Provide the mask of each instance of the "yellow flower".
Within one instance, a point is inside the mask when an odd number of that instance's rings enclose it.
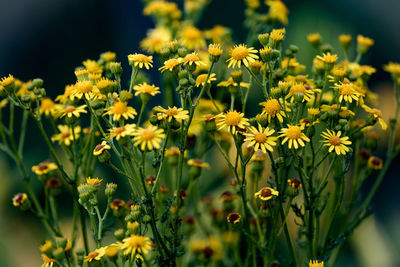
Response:
[[[166,149],[164,156],[167,157],[175,156],[179,156],[180,155],[180,151],[179,148],[174,146],[175,147],[171,147],[168,149]]]
[[[134,146],[139,146],[140,144],[140,149],[143,151],[147,150],[150,151],[154,149],[159,149],[162,142],[162,139],[165,138],[164,130],[163,129],[159,129],[155,126],[150,126],[146,128],[139,127],[133,134],[134,136],[133,140],[134,142]]]
[[[291,102],[293,102],[295,93],[296,94],[302,94],[304,95],[303,102],[308,101],[306,102],[310,101],[314,93],[314,91],[309,89],[308,88],[307,86],[301,83],[296,83],[291,86],[289,92],[285,98],[287,98],[285,99],[291,98]]]
[[[310,142],[310,139],[302,132],[302,128],[300,126],[294,125],[289,124],[287,128],[282,128],[280,132],[282,134],[278,137],[285,137],[282,141],[282,145],[288,141],[288,148],[291,149],[293,145],[295,149],[299,149],[299,145],[303,147],[305,146],[305,142]]]
[[[105,254],[105,249],[106,248],[102,247],[97,249],[96,250],[91,252],[86,256],[84,258],[84,262],[100,261],[101,259]]]
[[[155,96],[155,95],[160,93],[159,89],[161,88],[155,86],[154,84],[152,85],[150,85],[145,82],[144,83],[136,85],[132,88],[137,92],[135,92],[135,96],[142,94],[146,94],[148,95]]]
[[[52,267],[55,261],[55,259],[49,258],[46,254],[42,254],[41,256],[43,260],[43,265],[42,263],[41,267]]]
[[[247,0],[245,1],[247,6],[250,8],[255,10],[256,9],[260,6],[260,1],[258,0]]]
[[[112,138],[116,138],[117,141],[121,139],[119,138],[123,138],[127,136],[133,136],[133,134],[135,130],[136,125],[134,124],[126,124],[126,125],[119,127],[114,127],[110,129],[108,129],[110,132],[109,137]]]
[[[370,47],[374,45],[374,40],[370,38],[366,37],[362,35],[357,35],[357,43],[366,47]]]
[[[230,33],[230,29],[221,25],[216,25],[211,29],[204,32],[204,33],[206,37],[207,38],[212,40],[212,42],[217,43],[221,43],[225,41],[226,43],[226,39],[224,38],[229,38]]]
[[[96,86],[100,91],[105,93],[108,92],[108,89],[116,86],[116,81],[109,80],[108,78],[102,78],[96,82]]]
[[[189,118],[188,112],[187,110],[183,110],[183,108],[171,107],[173,108],[168,107],[168,109],[165,109],[160,106],[156,107],[154,109],[157,113],[157,119],[159,120],[163,120],[167,119],[169,123],[170,122],[174,119],[181,124],[182,120],[188,120]]]
[[[310,260],[309,265],[309,267],[324,267],[324,262],[322,261],[320,262],[316,260]]]
[[[192,159],[188,160],[187,164],[189,165],[187,166],[192,166],[200,168],[205,168],[210,169],[210,165],[208,163],[204,162],[201,160],[197,158],[196,159]]]
[[[318,108],[309,108],[307,109],[308,115],[315,117],[313,116],[318,116],[320,112]]]
[[[280,29],[273,29],[270,34],[270,39],[271,39],[276,42],[279,42],[283,40],[285,35],[285,31],[286,32],[284,28]]]
[[[87,98],[85,99],[90,99],[94,98],[93,91],[93,85],[91,81],[78,81],[74,86],[73,90],[70,97],[72,98],[70,99],[76,98],[80,99],[83,97]]]
[[[196,83],[195,86],[197,87],[204,86],[205,83],[208,75],[206,74],[202,74],[198,75],[196,79]],[[211,84],[211,82],[216,80],[215,75],[215,73],[210,73],[210,75],[207,81],[208,84]]]
[[[244,117],[244,113],[237,112],[236,110],[230,110],[225,113],[221,113],[216,116],[217,122],[216,120],[216,124],[218,128],[218,130],[222,130],[227,128],[227,130],[234,134],[236,133],[236,129],[239,128],[243,129],[247,126],[249,125],[248,119]]]
[[[273,196],[279,196],[279,192],[269,187],[264,187],[254,194],[255,199],[256,198],[259,198],[260,200],[267,201],[271,199],[272,199]]]
[[[198,66],[202,64],[204,64],[200,59],[197,52],[193,52],[188,54],[183,58],[184,65],[188,65],[187,64],[190,66],[194,64]]]
[[[307,39],[311,44],[318,43],[321,41],[321,37],[319,33],[312,33],[307,35]]]
[[[151,249],[151,242],[149,238],[144,236],[135,235],[131,235],[130,237],[123,239],[123,244],[121,245],[121,249],[124,250],[123,254],[125,255],[129,255],[129,253],[131,257],[134,257],[136,254],[136,258],[141,258],[143,254],[144,255],[148,254],[148,253]]]
[[[108,62],[115,61],[116,57],[116,53],[109,51],[103,53],[99,56],[105,61]]]
[[[19,193],[15,195],[12,200],[13,202],[13,206],[18,207],[22,205],[26,200],[27,202],[28,197],[26,193]]]
[[[75,138],[78,139],[80,134],[81,128],[80,126],[76,126],[74,129],[74,133],[73,133],[71,128],[67,125],[58,125],[57,127],[60,132],[60,133],[53,135],[51,139],[54,143],[54,141],[58,141],[59,144],[63,144],[63,143],[67,146],[69,146],[74,139],[74,136],[72,135],[75,135]]]
[[[87,179],[86,177],[86,183],[94,187],[99,187],[103,179],[95,178],[88,177]]]
[[[168,45],[172,38],[170,30],[164,27],[157,27],[157,28],[149,30],[147,33],[147,37],[141,41],[140,46],[143,49],[151,53],[157,52],[158,53],[164,47]]]
[[[352,142],[348,140],[350,138],[346,136],[345,137],[341,137],[341,130],[336,133],[335,132],[328,129],[326,131],[321,134],[321,136],[326,140],[320,141],[326,144],[323,145],[330,147],[329,148],[329,152],[335,151],[337,155],[345,154],[351,150],[346,146],[353,144],[352,143]]]
[[[383,161],[379,158],[374,156],[370,156],[372,157],[369,157],[368,162],[368,167],[369,167],[374,170],[378,170],[382,169],[383,165]]]
[[[132,107],[128,106],[126,102],[117,101],[110,107],[105,109],[106,112],[102,116],[109,115],[113,115],[113,119],[114,121],[118,121],[122,118],[126,120],[130,119],[128,118],[134,119],[135,115],[137,115],[137,114],[136,110]]]
[[[268,18],[274,21],[279,22],[283,24],[287,24],[288,22],[288,17],[289,11],[285,4],[281,1],[277,0],[266,0],[265,3],[268,7],[269,6]]]
[[[39,110],[40,114],[45,114],[45,116],[51,116],[55,117],[58,113],[60,106],[61,105],[56,104],[49,98],[45,98],[41,99],[41,102]]]
[[[35,166],[32,166],[32,170],[35,174],[39,175],[43,175],[49,173],[49,172],[57,169],[58,168],[56,164],[52,162],[48,161],[44,161]]]
[[[223,51],[220,44],[212,43],[214,44],[210,44],[208,48],[208,51],[211,56],[217,57],[222,56],[220,55],[224,52]]]
[[[110,150],[111,148],[107,143],[106,141],[102,141],[102,143],[97,145],[93,151],[93,155],[95,156],[99,156],[100,155],[106,150]]]
[[[49,249],[51,249],[53,245],[51,241],[50,240],[46,240],[45,243],[42,244],[39,249],[40,249],[40,252],[45,253],[49,251],[51,250]]]
[[[364,110],[372,115],[374,119],[378,120],[378,122],[380,125],[383,131],[387,129],[387,125],[383,118],[382,111],[378,109],[374,108],[371,108],[365,105],[362,105],[362,107]]]
[[[400,74],[400,63],[390,62],[388,64],[384,65],[384,70],[392,74],[392,75],[399,76]]]
[[[282,124],[283,120],[283,117],[286,117],[285,113],[281,108],[280,104],[277,99],[271,98],[265,102],[261,102],[259,105],[263,106],[262,113],[262,114],[266,114],[268,119],[268,123],[270,123],[272,118],[276,117]]]
[[[353,100],[358,101],[359,99],[360,94],[356,91],[355,90],[352,83],[348,82],[350,83],[339,82],[341,83],[336,83],[334,88],[337,88],[339,91],[339,102],[342,102],[343,100],[347,102],[352,103]]]
[[[227,222],[231,223],[232,224],[237,224],[239,223],[241,219],[241,215],[238,213],[229,213],[227,217]]]
[[[144,66],[147,70],[148,69],[154,66],[152,65],[153,61],[153,56],[147,56],[143,54],[142,54],[134,53],[136,54],[132,54],[128,55],[128,58],[129,64],[134,66],[135,67],[139,67],[141,70]]]
[[[327,54],[323,53],[323,56],[317,56],[317,60],[318,59],[327,64],[335,64],[338,59],[338,56],[337,55],[333,55],[329,52],[325,53]]]
[[[177,35],[179,35],[179,39],[180,43],[188,49],[190,50],[202,48],[206,46],[206,42],[202,36],[202,32],[200,30],[193,26],[187,26],[183,28],[183,30]]]
[[[271,152],[273,152],[273,146],[276,146],[276,142],[277,138],[271,135],[276,131],[273,129],[269,129],[267,126],[264,130],[260,124],[258,124],[258,125],[258,129],[253,126],[250,126],[247,133],[245,133],[246,139],[243,141],[248,142],[249,142],[248,147],[254,147],[255,151],[259,149],[261,149],[263,153],[267,153],[267,150]]]
[[[182,61],[182,59],[180,58],[173,58],[168,60],[167,59],[164,63],[164,66],[163,66],[158,69],[162,72],[164,72],[166,70],[173,71]]]
[[[60,95],[57,96],[55,100],[56,101],[61,102],[59,103],[65,104],[69,99],[73,99],[72,94],[73,93],[75,89],[75,85],[66,85],[65,87],[64,94]]]
[[[226,81],[222,81],[216,85],[219,87],[223,87],[238,86],[238,83],[234,82],[233,78],[232,77],[228,77],[230,78]],[[249,86],[249,84],[247,83],[241,82],[240,85],[242,87],[248,88]]]
[[[233,69],[237,64],[240,69],[242,63],[247,67],[249,66],[249,62],[255,61],[259,57],[256,55],[257,51],[257,50],[252,47],[248,48],[245,44],[240,44],[242,45],[235,45],[230,51],[230,55],[231,57],[227,60],[228,64],[228,68],[232,67]]]
[[[341,46],[347,47],[350,43],[352,40],[352,36],[349,34],[340,34],[338,38],[340,43],[343,45]]]
[[[101,73],[103,68],[97,61],[92,60],[88,59],[82,63],[85,67],[89,73]]]
[[[0,85],[3,85],[1,86],[6,87],[14,83],[15,79],[14,78],[10,73],[9,76],[1,78]]]
[[[80,113],[87,113],[87,111],[85,109],[86,105],[82,105],[77,107],[70,105],[66,106],[65,105],[64,109],[60,110],[61,118],[65,116],[66,116],[69,118],[74,117],[72,116],[79,117],[80,117]]]

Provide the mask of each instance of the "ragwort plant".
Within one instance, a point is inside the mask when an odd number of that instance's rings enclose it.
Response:
[[[1,150],[14,160],[22,175],[27,192],[14,195],[13,205],[36,216],[43,224],[48,239],[39,246],[45,266],[151,266],[192,266],[196,265],[229,266],[333,266],[343,244],[356,227],[370,214],[369,206],[391,163],[400,150],[395,144],[395,133],[400,104],[399,91],[400,63],[390,63],[383,67],[393,78],[396,110],[388,126],[383,119],[381,111],[371,106],[378,96],[369,90],[367,82],[376,69],[360,63],[362,57],[375,42],[369,38],[357,35],[356,59],[352,59],[347,55],[353,36],[342,34],[338,39],[345,58],[340,59],[330,45],[324,44],[318,32],[307,36],[316,53],[311,70],[307,70],[296,58],[299,47],[292,45],[283,50],[288,11],[282,1],[247,0],[245,26],[250,30],[245,44],[234,44],[230,29],[218,25],[206,31],[195,27],[209,1],[186,0],[181,11],[176,3],[157,0],[144,2],[144,15],[152,17],[156,26],[139,45],[144,52],[127,55],[132,77],[127,84],[120,79],[123,70],[114,52],[103,53],[98,60],[86,60],[75,69],[76,83],[66,86],[64,93],[53,99],[47,98],[42,79],[23,82],[10,75],[1,79],[1,109],[9,118],[1,118]],[[27,170],[24,164],[24,144],[28,120],[34,120],[47,147],[50,158]],[[68,237],[58,218],[58,197],[62,189],[69,193],[73,203],[72,234]],[[373,155],[377,147],[379,128],[390,132],[385,161]],[[232,176],[230,184],[225,181],[214,184],[218,189],[205,192],[199,187],[207,177],[202,174],[206,168],[209,177]],[[162,83],[154,84],[144,75],[158,64]],[[258,95],[259,109],[255,116],[250,115],[248,100],[251,94]],[[117,185],[110,178],[121,186],[128,184],[130,193],[116,199]],[[35,178],[42,184],[44,199],[39,199],[32,187]],[[359,189],[370,176],[375,178],[366,195],[361,195]],[[96,170],[101,166],[113,172],[111,177],[98,178]],[[21,132],[14,132],[14,123],[21,121]],[[152,106],[156,97],[163,100],[161,106]],[[229,170],[220,170],[223,162]],[[103,238],[112,229],[113,235]]]

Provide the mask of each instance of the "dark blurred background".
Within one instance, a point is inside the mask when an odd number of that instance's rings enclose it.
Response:
[[[145,35],[147,29],[154,27],[151,19],[142,15],[142,3],[138,0],[5,0],[0,0],[0,77],[10,73],[22,80],[27,80],[38,77],[43,78],[48,93],[52,96],[62,93],[65,85],[75,82],[74,68],[87,58],[97,59],[100,53],[107,51],[117,52],[118,60],[127,66],[126,55],[138,51],[138,44]],[[337,36],[342,33],[352,34],[354,38],[359,33],[375,39],[375,45],[361,63],[374,66],[379,70],[371,78],[371,89],[379,93],[384,111],[388,114],[392,113],[393,104],[389,94],[391,87],[388,74],[382,71],[382,65],[390,61],[400,61],[400,35],[397,30],[400,25],[400,1],[396,0],[284,0],[290,11],[287,33],[286,44],[294,43],[300,47],[299,61],[309,67],[315,52],[305,39],[308,33],[319,32],[324,41],[338,47]],[[398,189],[400,185],[398,177],[399,166],[393,166],[373,202],[375,215],[362,225],[351,241],[352,246],[347,246],[338,266],[393,266],[399,262],[400,241],[400,230],[398,226],[400,218]],[[0,266],[40,266],[40,254],[37,246],[41,237],[36,220],[24,215],[12,208],[11,197],[19,190],[23,190],[21,179],[9,160],[1,153],[0,158],[1,179],[0,199]],[[246,31],[243,25],[245,4],[243,0],[213,0],[207,9],[199,26],[202,30],[217,24],[233,28],[234,39],[237,43],[244,42]],[[47,152],[42,147],[33,125],[27,142],[28,166],[32,166],[40,159],[48,157]],[[128,79],[128,71],[122,79]]]

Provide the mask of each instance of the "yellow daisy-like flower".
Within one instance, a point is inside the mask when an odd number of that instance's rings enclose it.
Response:
[[[324,267],[324,262],[322,261],[320,262],[316,260],[310,260],[309,265],[309,267]]]
[[[128,255],[130,254],[133,258],[136,254],[136,258],[141,258],[143,254],[144,255],[148,254],[148,253],[151,249],[151,242],[149,238],[145,236],[133,235],[130,236],[130,237],[123,239],[123,244],[121,245],[121,249],[125,251],[123,253],[124,255]]]
[[[187,161],[188,166],[192,166],[200,168],[205,168],[210,169],[210,165],[208,163],[204,162],[201,160],[197,158],[193,159],[191,159]]]
[[[60,105],[56,104],[49,98],[43,98],[41,101],[41,103],[39,109],[40,114],[44,114],[46,116],[51,116],[56,117],[59,111]]]
[[[50,240],[46,240],[40,247],[39,250],[40,248],[40,252],[45,253],[49,251],[51,250],[49,249],[51,249],[53,245],[51,241]]]
[[[223,49],[222,49],[220,44],[212,43],[214,44],[210,44],[208,48],[208,51],[211,56],[217,57],[221,56],[222,52],[223,54]]]
[[[371,114],[374,118],[378,120],[378,122],[380,125],[383,131],[387,129],[387,125],[383,118],[382,111],[378,109],[374,108],[371,108],[365,105],[362,105],[362,108],[367,112]]]
[[[114,52],[108,51],[103,53],[99,56],[105,61],[108,62],[115,61],[116,59],[116,53]]]
[[[61,133],[56,134],[51,137],[51,139],[53,142],[58,141],[59,144],[63,144],[63,143],[67,146],[71,145],[71,143],[74,139],[72,129],[67,125],[58,125],[57,127],[60,132]],[[75,138],[78,139],[80,134],[81,128],[80,126],[76,126],[74,129]]]
[[[236,133],[236,129],[239,128],[243,129],[247,126],[249,125],[248,119],[244,117],[244,113],[237,112],[236,110],[230,110],[225,113],[221,113],[216,116],[216,124],[219,130],[227,129],[229,131],[234,134]]]
[[[294,149],[298,149],[300,144],[300,146],[304,147],[305,145],[304,141],[305,142],[310,142],[310,139],[302,132],[302,128],[299,126],[295,125],[291,125],[289,124],[287,128],[282,128],[280,132],[282,134],[278,136],[281,137],[285,137],[282,141],[282,145],[288,141],[288,148],[291,149],[293,145]]]
[[[135,146],[139,146],[140,144],[140,149],[143,151],[147,150],[150,151],[154,149],[159,149],[162,142],[162,139],[165,138],[164,130],[160,129],[155,126],[150,126],[146,128],[139,127],[133,134],[134,136],[133,140]]]
[[[369,167],[374,170],[378,170],[382,169],[383,165],[383,161],[379,158],[374,156],[370,156],[372,157],[369,157],[368,162],[368,167]]]
[[[99,156],[100,155],[106,150],[110,150],[111,148],[107,143],[106,141],[102,141],[102,143],[97,145],[94,149],[93,151],[93,155],[95,156]]]
[[[45,254],[43,254],[41,255],[43,262],[44,263],[40,266],[43,267],[52,267],[54,265],[55,259],[49,257]]]
[[[318,116],[320,114],[320,110],[317,108],[309,108],[307,109],[308,115],[309,115],[313,117]]]
[[[118,121],[122,118],[126,120],[130,119],[128,118],[134,119],[137,114],[136,110],[132,107],[128,106],[126,102],[118,101],[117,101],[110,107],[105,109],[106,112],[102,116],[109,115],[113,115],[113,119],[114,121]]]
[[[160,93],[159,89],[161,88],[155,86],[154,84],[152,85],[150,85],[145,82],[144,83],[136,85],[132,88],[137,92],[135,92],[135,96],[142,94],[146,94],[148,95],[155,96],[155,95]]]
[[[230,78],[226,81],[222,81],[216,85],[219,87],[223,87],[238,86],[238,83],[234,82],[234,81],[232,77],[228,77]],[[249,84],[247,83],[241,82],[240,85],[242,87],[249,88]]]
[[[107,78],[102,78],[96,82],[96,86],[100,91],[101,92],[107,92],[108,89],[112,87],[115,87],[117,83],[116,82],[116,81],[111,80]]]
[[[35,166],[32,166],[32,172],[33,172],[38,175],[43,175],[48,173],[52,171],[57,169],[58,168],[56,164],[52,162],[48,161],[44,161]]]
[[[370,47],[374,45],[374,40],[368,37],[366,37],[362,35],[357,35],[357,43],[360,45],[362,45],[366,47]]]
[[[252,126],[248,128],[248,133],[245,133],[246,139],[243,141],[248,142],[249,142],[248,147],[254,147],[255,151],[259,149],[261,149],[263,153],[267,153],[267,150],[271,152],[273,152],[273,146],[276,146],[276,142],[277,138],[271,135],[276,131],[273,129],[269,129],[267,126],[264,130],[260,124],[258,124],[258,129],[253,126]]]
[[[91,252],[86,256],[84,258],[84,262],[100,261],[101,259],[105,254],[105,249],[106,248],[102,247],[97,249],[96,250]]]
[[[268,119],[268,123],[270,123],[272,118],[276,117],[282,124],[283,120],[283,117],[286,117],[284,110],[282,110],[280,104],[278,100],[273,98],[269,98],[266,102],[261,102],[259,105],[263,106],[262,113],[262,114],[266,114]]]
[[[55,100],[57,102],[62,103],[60,104],[65,104],[69,99],[73,99],[72,94],[73,93],[75,89],[75,85],[66,85],[65,87],[64,94],[60,95],[57,96]]]
[[[268,18],[270,18],[272,20],[279,22],[283,24],[287,24],[288,22],[288,18],[289,10],[283,2],[278,0],[266,0],[265,3],[265,4],[269,6]]]
[[[12,82],[13,84],[15,80],[13,76],[14,75],[9,74],[9,76],[1,78],[0,82],[0,86],[1,85],[4,87],[6,87],[12,84]]]
[[[78,81],[74,86],[73,90],[71,94],[71,99],[75,98],[82,99],[82,97],[85,97],[87,99],[91,99],[94,97],[92,92],[94,87],[91,81]]]
[[[335,132],[328,129],[326,131],[321,134],[321,136],[326,140],[320,141],[326,144],[323,145],[330,147],[329,148],[329,152],[335,151],[337,155],[345,154],[351,150],[346,146],[353,144],[352,143],[352,142],[348,140],[350,138],[346,136],[345,137],[341,137],[341,130],[336,133]]]
[[[69,106],[65,106],[61,111],[60,109],[60,116],[61,118],[65,116],[69,118],[74,117],[72,116],[79,117],[80,117],[80,113],[87,113],[86,109],[85,111],[86,105],[82,105],[77,107],[71,105],[67,105]]]
[[[88,59],[82,63],[85,67],[89,73],[101,73],[103,69],[103,67],[96,61]]]
[[[26,193],[19,193],[15,195],[12,200],[13,204],[13,206],[18,207],[22,205],[26,200],[27,202],[28,197]]]
[[[227,60],[228,64],[228,68],[235,68],[236,64],[240,69],[242,63],[247,67],[249,66],[249,62],[252,62],[259,58],[257,54],[256,56],[257,50],[252,47],[248,47],[244,44],[240,44],[242,45],[235,45],[230,51],[230,55],[231,57]]]
[[[179,36],[179,40],[181,44],[190,50],[197,49],[201,48],[206,46],[206,43],[204,39],[200,30],[193,26],[187,26],[178,34]]]
[[[392,75],[399,76],[400,76],[400,63],[390,62],[388,64],[384,65],[384,70],[392,74]]]
[[[182,59],[180,58],[173,58],[168,60],[167,59],[164,63],[164,66],[163,66],[158,69],[162,72],[164,72],[166,70],[173,71],[182,61]]]
[[[301,83],[296,83],[291,86],[289,92],[285,98],[287,98],[285,99],[291,98],[291,102],[293,102],[295,93],[296,94],[302,94],[304,95],[303,102],[308,101],[306,102],[310,101],[314,93],[314,91],[310,89],[305,85]]]
[[[163,107],[160,106],[156,107],[154,109],[157,113],[157,119],[159,120],[163,120],[167,119],[169,123],[173,119],[174,119],[181,124],[182,120],[188,120],[189,118],[188,112],[187,110],[183,110],[183,108],[172,107],[168,107],[168,109],[164,109]]]
[[[270,37],[273,41],[278,42],[282,41],[284,38],[286,30],[283,28],[281,29],[273,29],[270,34]]]
[[[198,75],[196,79],[196,83],[195,86],[197,87],[204,86],[205,83],[207,78],[207,74],[202,74]],[[215,75],[216,75],[215,73],[211,73],[207,81],[208,84],[211,84],[211,82],[216,80]]]
[[[86,177],[86,183],[90,185],[95,187],[99,187],[103,179],[95,178],[88,177],[87,179]]]
[[[241,215],[238,213],[229,213],[227,217],[227,222],[231,223],[232,224],[237,224],[239,223],[241,219]]]
[[[147,69],[149,69],[154,66],[152,65],[153,61],[153,56],[147,56],[143,54],[134,53],[136,54],[132,54],[128,55],[128,60],[130,65],[132,65],[141,69],[144,67]]]
[[[343,100],[347,102],[352,103],[353,100],[358,101],[359,99],[360,94],[355,90],[352,83],[347,83],[339,82],[341,83],[336,83],[334,88],[337,88],[339,91],[339,102],[342,102]]]
[[[188,54],[183,58],[183,61],[184,65],[188,65],[190,66],[194,64],[198,66],[202,64],[204,64],[200,59],[200,58],[197,52],[193,52]]]
[[[136,124],[125,124],[124,126],[118,127],[114,127],[108,130],[110,131],[109,137],[112,138],[116,138],[117,141],[127,136],[133,136],[133,134],[135,131]]]
[[[318,59],[327,64],[335,64],[337,62],[338,58],[339,57],[335,54],[333,55],[329,52],[325,53],[327,54],[323,53],[323,56],[317,56],[317,60]]]
[[[171,41],[172,37],[170,30],[164,27],[157,27],[157,28],[149,30],[147,33],[147,37],[143,39],[140,43],[140,47],[150,53],[159,52],[162,48],[167,46],[170,41]]]
[[[279,192],[273,189],[273,188],[268,187],[264,187],[254,194],[255,199],[256,198],[259,198],[260,200],[267,201],[271,199],[272,199],[273,196],[279,196]]]

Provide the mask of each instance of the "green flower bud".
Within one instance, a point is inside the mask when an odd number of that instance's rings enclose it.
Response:
[[[114,236],[117,240],[121,241],[123,240],[125,236],[124,229],[116,229],[118,230],[114,231]]]
[[[117,188],[117,184],[113,183],[108,183],[107,185],[106,183],[105,194],[108,197],[112,197],[115,193]]]
[[[55,259],[59,260],[63,260],[65,257],[65,253],[63,248],[59,247],[60,248],[56,248],[55,251],[54,249],[52,253]]]

